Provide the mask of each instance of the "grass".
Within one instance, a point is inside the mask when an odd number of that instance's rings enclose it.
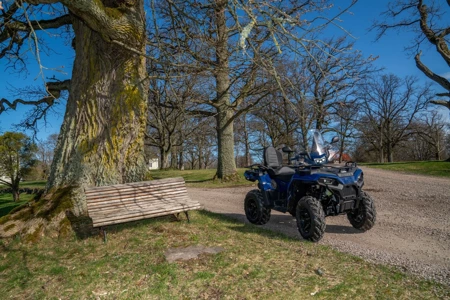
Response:
[[[217,179],[213,180],[216,173],[216,169],[194,170],[154,170],[150,171],[150,174],[153,179],[160,179],[174,177],[182,177],[185,179],[187,186],[195,187],[208,188],[215,188],[237,186],[248,186],[256,184],[246,180],[243,175],[246,169],[240,168],[242,169],[238,169],[239,180],[234,182],[222,182]]]
[[[310,298],[331,299],[431,299],[450,297],[450,288],[401,273],[393,268],[371,264],[353,256],[337,252],[327,247],[290,238],[250,225],[240,223],[219,215],[201,211],[191,213],[191,223],[172,221],[168,218],[154,219],[110,227],[106,245],[98,235],[81,241],[75,238],[67,240],[45,238],[37,244],[26,244],[17,239],[12,241],[0,240],[0,292],[3,298],[32,299],[205,299],[304,299]],[[201,255],[198,259],[168,263],[163,256],[168,248],[193,246],[191,245],[220,246],[225,250],[217,255]]]
[[[399,171],[413,174],[428,175],[434,176],[445,177],[450,178],[450,162],[446,161],[422,161],[418,162],[408,162],[386,163],[374,163],[360,164],[372,168],[376,168],[394,171]]]
[[[13,199],[12,194],[8,193],[10,194],[0,194],[0,218],[5,215],[6,215],[12,210],[17,207],[22,205],[33,199],[34,195],[28,194],[21,194],[20,197],[20,201],[16,202],[13,201]]]
[[[8,214],[13,209],[22,205],[33,199],[35,195],[23,193],[20,194],[20,201],[16,202],[13,201],[13,197],[11,193],[7,193],[3,194],[0,193],[0,218]],[[23,188],[45,188],[46,181],[24,181],[26,182],[21,182],[20,186]],[[0,189],[9,188],[5,185],[0,185]]]

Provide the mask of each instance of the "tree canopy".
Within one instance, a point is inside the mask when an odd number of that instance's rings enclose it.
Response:
[[[14,201],[19,201],[19,183],[30,171],[32,167],[36,162],[35,154],[37,150],[37,146],[32,141],[29,137],[22,133],[14,132],[7,132],[0,136],[0,174],[10,179],[8,182],[0,178],[0,183],[4,184],[10,187],[12,190]]]

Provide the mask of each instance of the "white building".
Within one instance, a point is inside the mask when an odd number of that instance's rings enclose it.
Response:
[[[10,183],[11,182],[10,178],[2,175],[1,177],[0,175],[0,179],[2,180]],[[0,182],[0,186],[2,184],[1,180]]]
[[[148,163],[148,169],[151,170],[155,170],[159,169],[159,159],[157,158],[153,158],[155,159],[150,159]]]

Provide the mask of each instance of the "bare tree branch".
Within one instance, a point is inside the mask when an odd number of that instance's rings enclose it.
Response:
[[[421,52],[420,52],[414,57],[416,64],[417,68],[423,72],[426,76],[434,81],[440,85],[445,89],[449,91],[450,91],[450,81],[445,78],[436,74],[433,72],[425,65],[420,61]]]
[[[54,19],[37,21],[30,21],[31,29],[28,23],[18,21],[5,23],[5,29],[0,35],[0,43],[12,37],[13,33],[17,31],[28,32],[32,31],[30,29],[37,30],[42,30],[58,28],[64,25],[72,24],[71,17],[68,15],[64,15]]]
[[[450,101],[442,100],[431,100],[430,103],[443,106],[449,109],[450,109]]]
[[[446,32],[450,32],[450,27],[446,30],[442,31],[442,34],[439,34],[433,30],[428,26],[428,10],[427,6],[423,4],[423,0],[418,0],[418,10],[420,14],[420,27],[423,33],[427,38],[431,44],[435,45],[438,52],[450,67],[450,52],[445,40],[445,35],[449,33]]]
[[[68,90],[70,89],[70,80],[66,80],[59,82],[48,82],[46,86],[47,87],[48,95],[38,100],[30,100],[16,99],[11,102],[3,97],[0,101],[0,114],[7,110],[9,106],[9,108],[15,110],[18,104],[38,106],[42,104],[47,104],[47,106],[53,106],[54,100],[59,98],[61,91]]]

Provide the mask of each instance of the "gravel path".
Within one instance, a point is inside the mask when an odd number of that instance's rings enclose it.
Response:
[[[373,229],[363,234],[352,227],[345,216],[327,217],[327,226],[324,238],[318,243],[331,246],[339,250],[353,254],[373,262],[398,266],[405,271],[450,285],[450,179],[407,174],[367,168],[362,168],[365,176],[365,183],[364,190],[371,195],[375,202],[377,213],[377,222]],[[243,222],[247,222],[243,209],[243,201],[246,194],[253,187],[239,187],[235,188],[212,189],[188,188],[189,195],[203,204],[207,210],[230,216]],[[284,214],[272,211],[271,221],[262,227],[287,234],[293,237],[301,238],[297,230],[295,220],[288,214]]]

